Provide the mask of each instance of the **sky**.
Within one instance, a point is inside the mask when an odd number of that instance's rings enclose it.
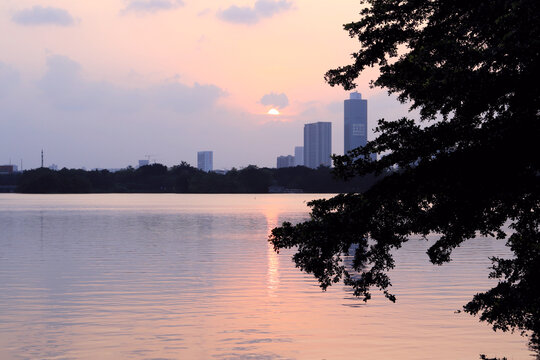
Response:
[[[342,29],[343,24],[358,20],[361,7],[358,0],[102,0],[84,1],[62,0],[1,0],[0,5],[0,164],[12,163],[27,169],[40,166],[40,152],[44,150],[46,167],[55,164],[60,168],[122,168],[136,165],[141,158],[172,166],[184,161],[196,166],[196,152],[204,150],[214,151],[214,169],[240,168],[249,165],[276,167],[276,156],[294,154],[294,147],[303,145],[303,125],[311,122],[332,121],[332,151],[337,154],[343,154],[343,101],[350,95],[339,87],[331,87],[322,79],[326,70],[351,63],[351,53],[358,50],[358,42]],[[369,87],[369,81],[377,77],[377,69],[367,69],[357,81],[357,89],[368,102],[369,127],[373,128],[378,118],[393,119],[407,115],[407,107],[399,103],[383,89]],[[272,107],[280,111],[280,115],[267,114]]]

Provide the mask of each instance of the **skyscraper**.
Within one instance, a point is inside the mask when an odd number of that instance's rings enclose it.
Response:
[[[368,126],[367,111],[367,100],[361,98],[361,94],[357,92],[350,93],[350,99],[344,101],[344,154],[356,148],[365,146],[368,142],[367,133]],[[370,156],[372,160],[377,160],[377,155],[373,152]]]
[[[296,146],[294,149],[294,166],[303,166],[304,164],[304,147],[302,146]]]
[[[304,165],[311,168],[316,168],[321,165],[328,166],[332,166],[331,157],[331,122],[317,122],[317,123],[304,124]]]
[[[347,152],[356,148],[365,146],[367,142],[367,100],[361,98],[361,94],[357,92],[350,93],[350,99],[344,100],[344,151],[345,155]]]
[[[213,170],[213,152],[211,151],[199,151],[197,154],[197,168],[202,171],[209,172]]]

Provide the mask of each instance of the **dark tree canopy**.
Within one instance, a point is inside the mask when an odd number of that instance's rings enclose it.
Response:
[[[360,44],[360,50],[352,55],[354,63],[327,72],[325,79],[331,86],[340,85],[348,90],[355,87],[354,81],[365,68],[374,66],[380,68],[380,75],[371,85],[387,89],[419,111],[420,119],[392,119],[379,121],[377,139],[343,156],[334,156],[335,174],[343,179],[395,169],[364,193],[342,194],[328,200],[312,201],[311,220],[297,225],[285,224],[273,230],[271,239],[276,249],[298,247],[293,259],[301,269],[316,275],[323,289],[335,282],[342,281],[353,288],[356,295],[369,300],[371,287],[380,288],[391,301],[396,299],[389,291],[391,284],[387,272],[395,266],[391,251],[399,248],[414,234],[438,233],[441,237],[427,250],[430,259],[435,265],[450,261],[451,251],[463,242],[480,234],[506,243],[514,253],[514,259],[493,258],[493,270],[490,276],[498,279],[498,285],[486,292],[476,295],[463,309],[492,324],[493,329],[527,331],[531,334],[531,346],[538,346],[540,330],[540,145],[540,2],[536,0],[401,0],[366,0],[359,21],[343,26]],[[352,276],[341,260],[355,243],[353,269],[361,276]],[[373,162],[370,153],[386,154]],[[510,231],[503,230],[509,223]]]
[[[369,188],[376,179],[372,176],[366,176],[350,181],[344,181],[333,177],[330,168],[324,167],[313,169],[301,166],[277,169],[261,168],[251,165],[239,170],[233,169],[225,174],[198,170],[184,161],[180,164],[169,168],[161,164],[146,165],[135,169],[131,167],[114,172],[103,170],[62,169],[57,171],[46,168],[40,168],[17,174],[0,175],[0,191],[17,191],[25,193],[105,193],[110,192],[177,193],[255,193],[282,192],[331,193],[349,191],[360,191]]]

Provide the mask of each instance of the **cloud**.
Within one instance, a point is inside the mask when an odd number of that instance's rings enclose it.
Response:
[[[281,12],[291,9],[292,3],[285,0],[257,0],[253,7],[241,7],[233,5],[226,9],[218,12],[218,17],[223,20],[231,23],[252,24],[259,22],[263,18],[268,18],[273,16],[280,12]]]
[[[12,67],[0,62],[0,99],[7,95],[18,85],[19,81],[19,75],[17,71]]]
[[[136,94],[132,89],[131,94],[125,92],[108,83],[88,82],[82,76],[82,70],[80,65],[76,62],[67,57],[58,55],[47,57],[47,70],[45,74],[38,83],[39,88],[54,107],[59,110],[76,112],[89,111],[97,111],[104,109],[107,111],[129,111],[140,104],[139,100],[133,103]]]
[[[260,102],[261,104],[283,109],[289,105],[289,101],[288,98],[285,93],[278,94],[276,93],[270,92],[272,93],[266,94],[261,98]]]
[[[202,10],[197,13],[197,16],[205,16],[209,14],[210,12],[211,14],[211,12],[210,8],[206,8]]]
[[[285,0],[258,0],[255,4],[255,9],[258,14],[262,17],[271,17],[280,12],[285,11],[290,9],[293,4]]]
[[[239,7],[234,5],[218,13],[218,17],[225,21],[233,23],[253,24],[259,21],[259,18],[256,12],[253,8],[245,7]]]
[[[127,5],[125,9],[123,9],[122,13],[128,13],[132,12],[141,13],[154,13],[160,11],[168,10],[172,10],[185,5],[183,0],[130,0]]]
[[[172,74],[161,81],[148,85],[120,85],[110,80],[101,81],[93,79],[83,64],[65,56],[54,55],[47,57],[43,74],[36,79],[29,75],[18,74],[18,68],[12,64],[0,66],[0,82],[8,92],[6,98],[0,98],[0,121],[7,136],[0,143],[0,153],[15,159],[24,159],[24,168],[39,167],[39,152],[45,147],[47,164],[56,163],[61,167],[116,168],[133,165],[146,154],[159,154],[157,160],[169,166],[185,161],[196,165],[196,152],[202,149],[214,150],[214,163],[216,168],[240,167],[255,164],[259,166],[275,166],[276,156],[302,143],[303,123],[321,120],[328,121],[329,115],[306,119],[293,119],[289,122],[271,121],[263,122],[263,114],[254,114],[233,106],[224,105],[221,101],[227,94],[222,88],[213,84],[184,83],[182,78],[175,78]]]
[[[187,85],[177,82],[167,82],[150,87],[134,89],[126,89],[107,82],[93,82],[85,80],[82,75],[82,70],[79,64],[66,56],[55,55],[47,58],[47,71],[38,84],[39,87],[55,108],[65,111],[78,112],[88,111],[93,112],[108,112],[131,113],[138,111],[143,108],[151,108],[169,111],[180,114],[190,114],[204,111],[215,104],[219,98],[227,94],[215,85],[203,85],[196,83],[192,86]]]
[[[337,101],[335,102],[331,102],[331,103],[327,105],[327,109],[330,113],[335,114],[343,114],[344,110],[344,105],[343,101]]]
[[[187,85],[176,82],[165,84],[149,89],[148,93],[149,97],[155,105],[164,107],[173,111],[180,113],[188,114],[207,109],[215,104],[220,97],[227,94],[218,87],[214,85],[203,85],[196,83],[192,86]]]
[[[20,25],[28,26],[41,25],[71,26],[75,24],[75,21],[68,11],[60,8],[36,6],[34,7],[16,12],[12,17],[12,21]]]

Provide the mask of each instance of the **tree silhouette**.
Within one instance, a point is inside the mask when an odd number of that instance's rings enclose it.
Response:
[[[531,346],[538,348],[540,329],[540,216],[540,177],[538,144],[540,107],[539,75],[540,63],[540,4],[535,0],[456,1],[452,0],[365,0],[360,20],[343,26],[350,36],[359,40],[361,49],[352,55],[353,63],[327,72],[325,78],[330,85],[341,85],[348,90],[355,87],[354,81],[366,67],[378,66],[380,74],[371,85],[384,88],[419,111],[420,119],[380,120],[377,129],[378,137],[362,148],[356,149],[343,156],[334,156],[335,174],[346,179],[368,174],[380,175],[393,168],[366,192],[342,194],[331,199],[312,201],[311,220],[294,226],[287,222],[273,230],[270,240],[276,249],[298,247],[293,259],[301,269],[315,275],[323,289],[339,280],[351,286],[357,295],[369,300],[371,287],[380,288],[391,301],[396,299],[389,291],[391,284],[387,271],[394,267],[393,250],[399,248],[414,234],[439,233],[440,237],[428,250],[429,259],[436,265],[449,261],[453,248],[479,234],[506,241],[515,256],[510,259],[493,258],[493,270],[490,276],[499,280],[498,285],[489,291],[476,295],[463,309],[492,324],[493,329],[531,331]],[[362,275],[352,277],[341,260],[355,244],[353,268]],[[371,160],[370,153],[386,154],[378,160]],[[505,224],[509,224],[511,231],[505,231]]]

